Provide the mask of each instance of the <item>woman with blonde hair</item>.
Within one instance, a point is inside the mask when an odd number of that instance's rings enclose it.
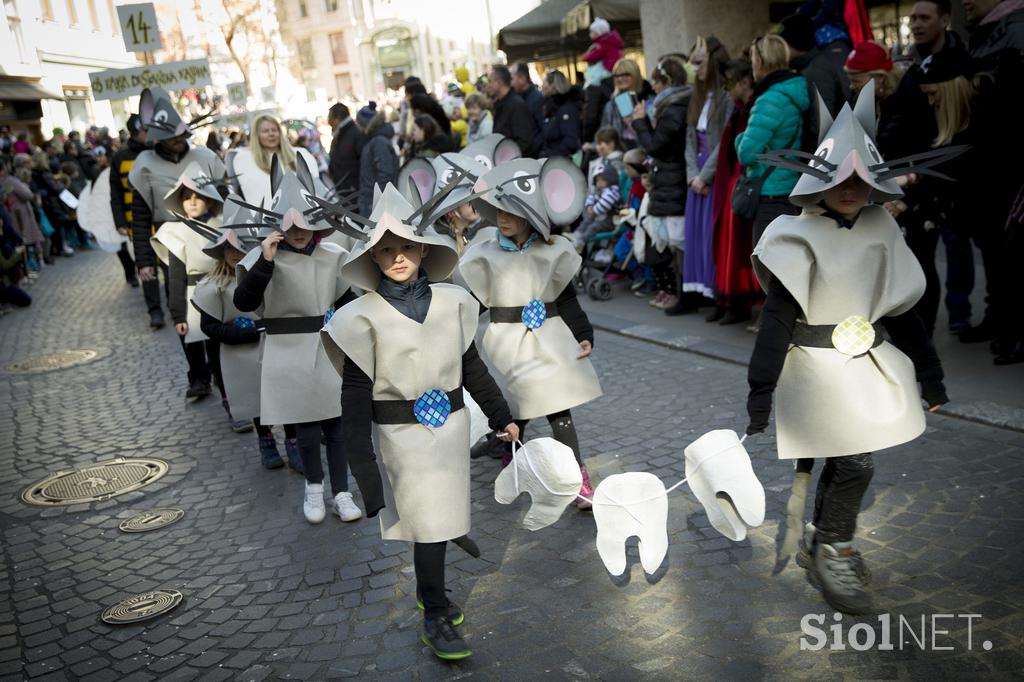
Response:
[[[620,95],[629,94],[633,100],[632,104],[644,103],[654,95],[651,85],[644,79],[639,65],[632,59],[624,58],[615,63],[612,73],[614,90],[609,101],[605,104],[601,119],[601,127],[613,127],[618,132],[626,150],[632,149],[638,145],[636,135],[631,126],[633,117],[628,114],[624,116],[621,109],[616,103],[616,98]]]
[[[313,178],[320,177],[316,160],[306,149],[293,147],[288,140],[280,120],[269,114],[261,114],[255,118],[251,129],[250,146],[229,150],[225,160],[229,176],[238,176],[232,180],[234,191],[241,195],[249,204],[258,205],[264,203],[268,208],[271,202],[270,189],[270,166],[273,155],[277,154],[280,163],[286,168],[294,171],[299,158],[306,164]]]

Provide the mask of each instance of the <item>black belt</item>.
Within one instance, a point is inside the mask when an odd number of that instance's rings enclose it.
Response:
[[[414,413],[414,406],[417,400],[372,400],[373,421],[378,424],[390,425],[399,424],[414,424],[419,423]],[[461,386],[455,390],[446,392],[451,405],[452,413],[464,408],[464,395]]]
[[[490,316],[490,321],[497,323],[522,323],[522,319],[523,311],[525,306],[518,306],[514,307],[492,307],[488,309]],[[545,303],[546,317],[549,318],[558,316],[559,314],[557,303],[552,302],[550,303]]]
[[[191,273],[187,275],[187,286],[195,286],[205,277],[207,273]]]
[[[294,334],[315,333],[320,331],[324,325],[324,316],[274,318],[263,318],[260,322],[268,335],[285,334]]]
[[[791,343],[797,346],[833,349],[832,335],[837,325],[810,325],[797,321],[794,325]],[[884,342],[883,329],[878,323],[872,323],[875,333],[875,337],[871,348],[877,347]]]

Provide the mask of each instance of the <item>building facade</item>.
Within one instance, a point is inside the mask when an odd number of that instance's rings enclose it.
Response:
[[[90,90],[88,74],[93,71],[136,66],[139,62],[134,55],[125,51],[113,0],[4,0],[5,21],[0,29],[0,125],[9,125],[14,130],[28,130],[37,140],[51,135],[54,128],[83,130],[91,125],[106,126],[116,130],[128,116],[129,104],[126,100],[107,101],[94,99]]]

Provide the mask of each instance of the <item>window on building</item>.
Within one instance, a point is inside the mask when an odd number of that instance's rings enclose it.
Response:
[[[329,13],[334,12],[338,10],[338,0],[324,0],[325,11]]]
[[[329,34],[329,38],[334,64],[344,64],[348,62],[347,51],[344,33]]]
[[[65,99],[65,103],[68,113],[71,129],[80,130],[86,130],[93,120],[90,110],[89,88],[83,87],[65,87],[63,91]]]
[[[306,5],[305,0],[297,0],[298,8],[298,13],[300,18],[306,18],[308,15],[308,9]]]
[[[53,8],[50,0],[42,0],[41,4],[42,6],[42,13],[43,19],[53,21],[55,17],[54,16]]]
[[[18,55],[18,62],[23,63],[28,61],[27,56],[27,52],[22,31],[22,23],[14,0],[4,0],[5,11],[10,32],[14,40]]]
[[[66,0],[68,15],[69,24],[73,26],[78,25],[78,18],[77,11],[75,5],[75,0]]]
[[[345,97],[351,97],[352,93],[352,79],[350,74],[346,73],[342,73],[340,74],[335,74],[336,90],[336,95],[339,99]]]
[[[92,30],[99,31],[100,25],[95,0],[88,0],[88,6]]]
[[[315,59],[311,38],[305,38],[298,41],[298,53],[302,68],[307,69],[315,68]]]

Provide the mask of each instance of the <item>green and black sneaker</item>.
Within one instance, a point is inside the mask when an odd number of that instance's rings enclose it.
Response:
[[[447,600],[447,618],[452,625],[457,626],[462,625],[465,619],[464,614],[459,606],[450,600]],[[425,606],[419,593],[417,590],[416,597],[416,604],[421,611],[425,611]]]
[[[443,616],[432,620],[425,620],[421,637],[421,641],[428,646],[437,657],[443,660],[461,660],[469,657],[473,654],[467,643],[456,631],[454,626],[447,617]]]

